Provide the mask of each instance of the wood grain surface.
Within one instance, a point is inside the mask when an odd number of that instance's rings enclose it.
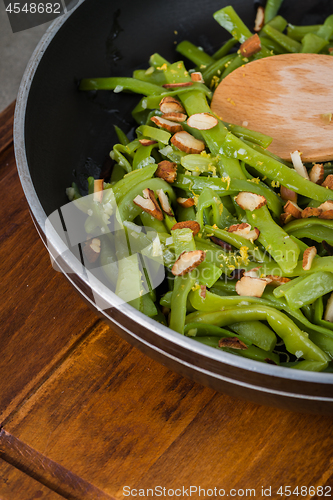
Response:
[[[225,121],[238,125],[243,125],[247,128],[261,132],[273,138],[268,150],[286,160],[290,160],[290,153],[299,150],[305,162],[333,160],[333,121],[329,121],[329,116],[325,116],[333,113],[333,88],[331,84],[333,77],[333,60],[332,56],[313,54],[285,54],[254,61],[239,68],[227,76],[220,84],[214,93],[212,101],[212,110]]]
[[[112,329],[94,317],[67,283],[64,277],[52,269],[46,252],[31,222],[15,170],[12,146],[0,151],[0,180],[4,201],[1,206],[5,224],[1,228],[0,245],[1,261],[1,316],[0,407],[3,417],[0,433],[0,500],[66,499],[73,500],[104,500],[159,496],[163,498],[220,498],[230,496],[235,498],[248,497],[282,499],[287,497],[278,494],[279,487],[323,486],[330,495],[293,495],[288,498],[333,498],[333,417],[299,414],[257,405],[215,392],[184,378],[152,360],[117,336]],[[9,184],[11,194],[6,193]]]

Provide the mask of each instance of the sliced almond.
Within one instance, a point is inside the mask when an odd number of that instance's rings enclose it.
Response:
[[[293,220],[295,220],[295,218],[289,213],[282,213],[280,216],[280,222],[282,225],[286,225],[287,224]]]
[[[170,184],[174,182],[177,176],[177,164],[173,162],[171,162],[167,160],[163,160],[163,161],[159,163],[156,172],[155,170],[155,175],[158,177],[163,179]]]
[[[201,72],[194,72],[192,73],[191,74],[191,78],[192,82],[203,83],[205,83]]]
[[[173,121],[174,122],[178,122],[180,123],[185,122],[186,118],[187,120],[187,115],[183,113],[175,112],[167,112],[169,113],[164,113],[161,118]]]
[[[202,140],[197,139],[186,131],[181,131],[176,133],[175,133],[171,139],[171,143],[179,149],[187,153],[194,154],[198,154],[205,150],[205,144]]]
[[[199,223],[195,221],[190,220],[188,221],[184,221],[176,223],[171,229],[172,230],[187,228],[191,229],[193,233],[193,236],[196,236],[200,231],[200,227]]]
[[[198,266],[205,258],[205,252],[200,250],[196,250],[188,252],[183,252],[178,258],[174,264],[172,268],[172,274],[176,276],[180,276],[186,274],[190,272]]]
[[[324,316],[324,320],[331,322],[333,322],[333,293],[332,293],[329,298],[326,306]]]
[[[163,84],[162,86],[165,88],[179,88],[191,86],[193,85],[193,84],[192,80],[191,82],[182,82]]]
[[[321,212],[318,217],[323,219],[327,219],[329,220],[333,219],[333,201],[328,200],[320,205],[318,208]]]
[[[156,144],[159,142],[151,139],[139,139],[140,144],[144,146],[149,146],[155,144]]]
[[[185,113],[185,110],[181,103],[175,98],[171,96],[166,96],[160,101],[159,105],[161,113]]]
[[[207,286],[205,285],[201,285],[199,294],[202,299],[205,299],[206,298]]]
[[[182,206],[182,207],[187,208],[194,206],[195,203],[194,198],[184,198],[181,197],[177,198],[177,203]]]
[[[290,154],[293,165],[296,171],[303,177],[309,180],[309,176],[307,171],[304,165],[303,164],[301,157],[301,153],[297,150]]]
[[[239,50],[241,55],[244,57],[248,58],[254,55],[259,52],[260,52],[261,48],[261,41],[258,35],[259,34],[254,34],[254,35],[250,37],[242,43]]]
[[[291,215],[295,218],[301,218],[302,216],[302,209],[295,203],[289,200],[288,200],[284,207],[284,212]]]
[[[254,211],[252,210],[258,209],[267,204],[267,200],[264,196],[249,192],[240,192],[235,199],[236,202],[242,209],[247,210]]]
[[[237,337],[224,337],[219,340],[218,346],[221,348],[227,348],[244,350],[248,349],[247,345]]]
[[[183,130],[183,128],[181,124],[166,119],[158,116],[154,116],[150,119],[160,128],[162,128],[168,131],[173,134],[177,132],[179,132]]]
[[[253,228],[255,229],[251,230],[251,225],[247,223],[243,223],[239,224],[233,225],[228,228],[228,231],[241,236],[245,238],[246,239],[254,241],[255,240],[259,237],[260,232],[257,228]]]
[[[171,207],[169,201],[169,199],[165,192],[161,189],[157,190],[157,195],[162,209],[165,213],[171,217],[174,215]]]
[[[94,182],[94,191],[93,200],[98,202],[101,203],[103,198],[103,189],[104,179],[95,179]]]
[[[314,164],[309,173],[309,177],[311,181],[317,184],[322,184],[322,183],[324,179],[324,168],[323,164]]]
[[[218,245],[222,248],[227,251],[232,251],[233,247],[228,243],[219,238],[215,237],[216,236],[211,236],[210,238],[212,242]]]
[[[297,193],[283,186],[281,186],[280,191],[281,198],[286,201],[288,201],[289,200],[294,202],[297,203]]]
[[[260,267],[256,267],[244,272],[242,276],[245,276],[253,278],[260,278]]]
[[[319,208],[311,207],[305,207],[307,208],[303,209],[301,216],[302,218],[319,217],[322,212]]]
[[[236,284],[235,288],[238,295],[242,296],[246,296],[261,297],[267,284],[267,281],[263,279],[250,277],[248,276],[243,276]]]
[[[317,250],[315,246],[313,246],[306,249],[303,254],[302,267],[305,270],[310,270],[312,265],[312,263],[317,253]]]
[[[322,211],[326,211],[333,210],[333,201],[329,200],[319,205],[318,209],[320,209]]]
[[[327,176],[325,180],[322,184],[323,187],[326,187],[330,189],[333,189],[333,175],[331,174]]]
[[[212,115],[208,113],[198,113],[190,116],[187,121],[187,125],[192,128],[200,130],[208,130],[214,127],[218,124],[218,122],[217,118]]]
[[[284,277],[277,275],[266,275],[265,278],[269,280],[269,284],[275,286],[279,286],[286,283],[290,281],[290,278]]]
[[[322,212],[321,212],[318,217],[321,219],[332,220],[333,218],[333,210],[327,210]]]
[[[264,26],[265,16],[265,10],[263,6],[259,5],[257,9],[257,11],[255,21],[254,30],[255,32],[259,32],[262,28]]]
[[[101,248],[101,243],[100,239],[96,238],[93,238],[93,239],[86,241],[84,245],[83,250],[85,256],[88,261],[88,262],[93,263],[97,260],[100,254]]]
[[[144,198],[139,195],[132,201],[144,211],[148,213],[155,218],[162,221],[164,217],[161,209],[158,204],[153,191],[148,188],[143,191]]]

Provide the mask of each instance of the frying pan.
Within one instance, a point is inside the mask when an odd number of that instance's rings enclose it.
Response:
[[[78,81],[84,77],[115,76],[131,76],[133,69],[147,67],[149,56],[156,51],[169,60],[178,60],[174,44],[186,38],[211,54],[230,36],[213,20],[212,13],[230,3],[225,0],[184,0],[164,2],[149,0],[142,2],[130,0],[86,0],[81,2],[68,14],[57,19],[48,30],[35,51],[26,70],[17,99],[14,131],[15,151],[20,178],[36,228],[45,243],[45,222],[51,213],[68,202],[65,191],[74,179],[84,188],[84,180],[88,171],[98,173],[107,165],[108,154],[116,140],[114,125],[120,126],[129,135],[134,125],[130,113],[138,100],[138,96],[103,91],[86,93],[78,91]],[[85,301],[126,340],[156,360],[181,374],[218,391],[266,405],[279,407],[296,411],[333,414],[333,375],[329,373],[313,373],[270,365],[243,358],[202,345],[177,333],[145,316],[127,304],[120,304],[116,296],[97,279],[87,279],[77,258],[64,250],[64,242],[55,230],[48,238],[48,247],[51,254],[61,256],[57,261],[58,267]],[[280,13],[293,24],[318,24],[333,11],[333,0],[294,0],[283,5]],[[233,0],[232,5],[252,30],[256,11],[252,0]]]

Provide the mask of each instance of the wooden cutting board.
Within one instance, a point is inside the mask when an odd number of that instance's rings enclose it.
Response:
[[[322,487],[333,496],[333,441],[332,418],[313,415],[304,415],[257,405],[215,392],[188,380],[150,359],[118,337],[113,331],[90,312],[62,275],[52,269],[47,253],[32,223],[15,168],[11,136],[5,140],[0,138],[0,188],[2,193],[0,247],[1,290],[0,369],[0,409],[2,414],[0,436],[0,500],[66,499],[83,500],[106,500],[132,498],[157,487],[165,488],[165,498],[187,498],[186,493],[199,500],[198,488],[206,489],[206,498],[219,498],[218,489],[229,495],[245,496],[245,489],[255,490],[257,498],[262,498],[262,487],[274,499],[285,498],[279,494],[286,487]],[[13,106],[0,116],[0,131],[10,130]]]

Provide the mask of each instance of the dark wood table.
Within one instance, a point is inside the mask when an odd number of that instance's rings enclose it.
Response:
[[[13,104],[0,115],[0,175],[1,209],[0,258],[0,343],[1,347],[0,366],[0,500],[68,499],[87,500],[134,498],[217,498],[228,497],[287,498],[289,489],[294,492],[289,498],[312,498],[333,499],[333,418],[314,415],[304,415],[257,405],[215,392],[168,370],[125,342],[91,312],[61,274],[52,269],[48,254],[33,225],[15,167],[12,138]]]

